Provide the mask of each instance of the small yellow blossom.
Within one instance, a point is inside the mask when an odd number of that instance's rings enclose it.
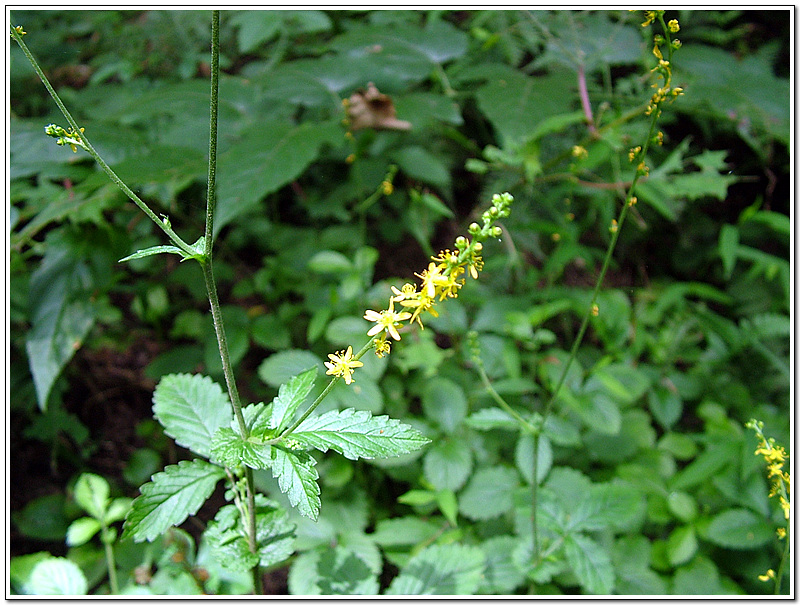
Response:
[[[19,25],[20,26],[14,26],[13,28],[16,33],[21,36],[23,36],[27,34],[28,33],[24,31],[23,26]]]
[[[578,159],[584,159],[588,156],[588,152],[584,147],[579,145],[574,145],[571,150],[572,156]]]
[[[355,161],[356,157],[355,154],[349,154],[345,160],[346,163],[351,164]]]
[[[597,304],[593,304],[591,308],[591,314],[594,316],[598,316],[599,314],[599,307]]]
[[[363,363],[352,358],[353,354],[352,347],[349,345],[346,351],[340,351],[334,354],[327,355],[331,361],[323,362],[328,369],[326,375],[334,375],[344,377],[345,383],[349,385],[353,380],[352,375],[355,368],[363,366]]]
[[[394,312],[394,300],[390,298],[389,309],[378,312],[371,310],[366,311],[364,318],[377,324],[368,331],[368,336],[374,336],[382,331],[387,333],[394,339],[399,341],[401,338],[397,330],[397,325],[401,322],[410,318],[413,314],[406,312]]]
[[[629,206],[633,206],[637,204],[638,200],[637,196],[631,196],[628,200],[628,204]]]
[[[679,20],[673,19],[668,22],[667,26],[671,33],[676,33],[680,31],[680,27],[678,21]]]
[[[615,233],[618,229],[618,224],[616,219],[612,219],[611,224],[609,230],[611,233]]]
[[[646,27],[652,23],[656,19],[658,15],[657,11],[651,10],[644,11],[645,17],[645,21],[641,23],[641,27]]]
[[[560,233],[556,232],[555,232],[551,234],[551,239],[555,242],[556,242],[560,241],[561,237]]]
[[[391,352],[391,343],[385,339],[385,334],[384,337],[379,339],[376,339],[374,344],[375,348],[375,353],[378,358],[382,358]]]

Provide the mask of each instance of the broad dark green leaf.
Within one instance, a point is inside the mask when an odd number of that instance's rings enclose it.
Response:
[[[39,409],[45,410],[52,387],[62,370],[82,344],[95,321],[96,311],[91,301],[92,280],[87,265],[66,245],[52,243],[48,248],[44,260],[31,276],[29,298],[31,328],[27,334],[25,343],[28,360],[34,383]]]
[[[338,120],[320,123],[305,123],[299,126],[283,123],[268,122],[261,127],[252,129],[240,140],[220,156],[218,168],[218,207],[214,227],[216,233],[235,218],[254,209],[265,196],[276,191],[296,178],[317,158],[323,145],[339,145],[344,139],[342,127]]]
[[[436,377],[431,379],[425,384],[422,395],[422,402],[423,410],[426,416],[437,423],[445,433],[452,434],[460,425],[468,413],[468,403],[463,390],[458,384],[446,378]]]
[[[166,434],[173,438],[178,444],[191,450],[197,454],[208,458],[211,452],[211,439],[219,428],[229,426],[232,418],[232,413],[229,399],[222,391],[221,387],[209,378],[201,375],[179,374],[169,374],[161,379],[155,390],[153,397],[153,408],[155,417],[163,426]]]
[[[709,524],[705,533],[705,538],[722,547],[738,550],[745,550],[758,548],[774,539],[774,531],[772,525],[762,517],[749,510],[739,508],[725,510],[714,517]]]
[[[540,122],[550,117],[563,113],[569,113],[574,95],[574,75],[566,72],[558,72],[550,75],[533,77],[520,73],[510,74],[492,80],[478,90],[476,95],[480,109],[491,122],[500,136],[502,146],[506,148],[520,145],[533,135]]]
[[[222,468],[199,459],[189,461],[182,461],[175,465],[167,466],[163,471],[153,476],[152,481],[140,487],[141,495],[134,500],[130,511],[126,517],[123,538],[130,537],[136,542],[152,541],[161,535],[170,527],[182,523],[189,515],[194,515],[211,494],[217,482],[226,476]]]

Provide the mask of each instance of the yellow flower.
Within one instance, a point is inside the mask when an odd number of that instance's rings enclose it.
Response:
[[[326,375],[334,375],[344,377],[345,382],[349,385],[353,381],[352,374],[355,368],[363,366],[363,363],[352,358],[353,354],[352,347],[348,346],[347,350],[328,355],[331,361],[323,362],[328,369]]]
[[[422,280],[422,290],[427,298],[433,299],[438,295],[440,296],[439,300],[443,300],[447,297],[457,297],[456,291],[462,284],[456,281],[457,277],[465,270],[460,266],[453,267],[450,272],[446,275],[442,272],[448,267],[443,263],[438,264],[431,262],[426,270],[421,274],[414,274]]]
[[[651,10],[644,11],[645,17],[645,21],[641,23],[641,27],[645,27],[649,25],[656,19],[658,15],[657,11]]]
[[[378,312],[371,310],[366,311],[364,318],[377,324],[368,331],[368,336],[373,336],[382,331],[386,332],[396,340],[400,341],[400,336],[397,330],[397,325],[401,322],[411,317],[412,314],[407,312],[395,312],[393,306],[394,300],[390,299],[389,309]]]
[[[679,23],[677,19],[672,19],[667,24],[669,29],[671,33],[676,33],[681,30],[680,29]]]
[[[758,576],[758,579],[763,582],[765,582],[775,578],[775,572],[771,569],[769,569],[765,574],[761,575]]]

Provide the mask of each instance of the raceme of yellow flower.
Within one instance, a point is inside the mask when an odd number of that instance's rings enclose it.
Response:
[[[346,384],[350,384],[353,380],[352,375],[355,368],[363,366],[363,362],[353,359],[353,354],[352,347],[348,346],[347,350],[328,355],[330,361],[323,362],[328,369],[326,374],[331,375],[340,376],[344,378]]]
[[[419,287],[407,282],[400,290],[392,285],[388,309],[380,311],[367,310],[363,318],[375,323],[366,334],[375,337],[373,344],[377,356],[382,357],[390,352],[390,343],[387,339],[387,334],[398,342],[401,338],[398,328],[408,319],[410,324],[415,321],[424,329],[420,314],[428,312],[435,317],[439,315],[434,306],[447,298],[455,298],[465,282],[462,276],[467,272],[476,280],[484,265],[480,254],[483,248],[482,240],[488,237],[499,237],[503,231],[493,224],[499,219],[508,216],[513,198],[509,193],[493,195],[492,206],[482,215],[483,227],[473,222],[469,227],[469,233],[474,237],[472,241],[463,236],[456,238],[455,251],[444,249],[431,259],[426,269],[416,275],[421,281]],[[395,303],[410,311],[395,311]]]

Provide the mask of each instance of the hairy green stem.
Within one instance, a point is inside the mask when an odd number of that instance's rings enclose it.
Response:
[[[212,13],[211,39],[211,49],[210,118],[208,179],[206,217],[204,237],[204,254],[200,260],[210,305],[223,371],[230,400],[242,439],[249,438],[249,431],[243,415],[241,402],[235,380],[213,271],[213,227],[216,204],[216,168],[218,125],[219,46],[219,11],[215,9]],[[255,489],[252,470],[246,466],[245,473],[247,500],[247,513],[246,518],[249,550],[254,554],[258,552],[256,522]],[[255,594],[263,594],[260,573],[260,567],[257,563],[252,569]]]

